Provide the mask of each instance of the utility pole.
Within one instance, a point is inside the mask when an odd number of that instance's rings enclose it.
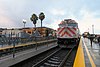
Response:
[[[92,47],[92,43],[95,36],[94,35],[94,25],[92,25],[92,34],[90,36],[91,47]]]
[[[94,25],[92,25],[92,32],[94,35]]]

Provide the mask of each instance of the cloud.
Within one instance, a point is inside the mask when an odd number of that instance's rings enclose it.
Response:
[[[62,21],[59,19],[55,19],[54,18],[53,23],[49,24],[47,24],[47,26],[56,30],[57,30],[58,26],[58,24]]]
[[[93,32],[97,34],[100,33],[98,30],[99,28],[100,30],[100,25],[99,27],[100,22],[100,18],[98,18],[94,17],[98,14],[97,13],[90,11],[87,9],[81,9],[80,12],[81,19],[78,19],[79,27],[81,31],[81,33],[85,32],[86,31],[90,31],[88,32],[92,33],[92,25],[94,25],[94,31],[96,32]]]
[[[14,28],[15,24],[8,15],[8,12],[6,10],[4,5],[2,4],[0,4],[0,27],[7,28],[12,28],[12,25]],[[1,2],[2,2],[2,1],[1,0]]]
[[[25,16],[26,15],[26,14],[24,10],[21,10],[24,4],[19,4],[21,5],[17,4],[20,2],[15,2],[17,3],[16,5],[14,1],[12,1],[0,0],[0,27],[5,28],[12,28],[19,27],[23,27],[22,19],[25,17],[26,18]],[[23,15],[22,14],[22,13],[25,14],[25,15]],[[12,3],[12,4],[11,5],[11,3]],[[24,12],[23,13],[23,11],[24,11]]]
[[[58,9],[54,8],[50,10],[50,13],[54,15],[65,15],[65,11],[62,9]]]
[[[73,0],[68,1],[70,0],[52,0],[48,1],[50,0],[44,1],[43,2],[36,0],[38,1],[32,0],[28,1],[22,0],[9,0],[11,1],[5,0],[0,0],[0,27],[23,27],[22,19],[28,20],[27,21],[26,26],[33,26],[33,25],[29,18],[30,18],[31,14],[34,12],[38,15],[42,10],[45,13],[46,17],[43,21],[43,26],[50,27],[56,29],[58,28],[58,24],[59,24],[61,20],[71,18],[69,19],[73,19],[79,23],[79,27],[82,33],[86,31],[88,31],[88,29],[89,27],[89,31],[92,33],[92,25],[94,25],[95,33],[100,33],[99,31],[100,27],[99,28],[100,18],[100,11],[98,11],[100,8],[100,7],[97,6],[99,6],[99,2],[98,1],[96,5],[96,1],[94,2],[95,1],[91,1],[89,0],[88,2],[84,0],[85,1],[81,0],[77,0],[77,1],[75,0],[71,1]],[[37,26],[40,26],[40,21],[38,21]],[[92,2],[89,4],[87,3]]]
[[[62,19],[67,19],[65,18],[70,19],[72,19],[76,21],[77,23],[78,21],[79,28],[81,32],[82,35],[83,32],[90,31],[88,32],[93,33],[92,30],[92,25],[94,25],[94,32],[95,34],[99,34],[100,32],[99,33],[100,27],[100,17],[95,17],[99,15],[99,13],[90,11],[88,8],[82,8],[79,12],[78,14],[77,12],[78,16],[76,16],[76,14],[72,12],[68,14],[68,16]],[[53,20],[52,18],[53,22],[53,23],[47,26],[54,27],[52,28],[57,29],[58,27],[59,22],[61,22],[61,19],[57,19]],[[55,13],[55,15],[56,15],[56,14]]]
[[[10,18],[3,16],[1,17],[0,15],[0,27],[8,28],[12,28],[13,25],[15,25],[12,21],[11,19],[10,21]]]

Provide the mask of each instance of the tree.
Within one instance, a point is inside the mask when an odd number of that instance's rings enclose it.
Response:
[[[33,14],[30,19],[33,23],[35,27],[35,33],[36,31],[36,25],[38,18],[36,14]],[[37,49],[37,41],[36,43],[36,51]],[[36,35],[35,37],[35,42],[36,40]]]
[[[36,25],[38,18],[36,14],[33,14],[30,19],[33,23],[36,29]]]
[[[45,17],[44,13],[42,11],[39,15],[39,19],[41,20],[41,29],[42,27],[42,22]]]

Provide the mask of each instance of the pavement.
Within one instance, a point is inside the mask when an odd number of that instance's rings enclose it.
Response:
[[[100,67],[100,44],[98,43],[92,42],[92,46],[91,47],[90,40],[86,38],[82,38],[84,46],[83,44],[83,47],[84,51],[85,63],[86,67]],[[88,49],[85,49],[86,48]],[[88,52],[89,52],[89,53],[88,54]]]

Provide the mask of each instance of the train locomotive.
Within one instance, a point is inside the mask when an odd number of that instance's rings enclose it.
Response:
[[[59,28],[57,30],[57,43],[59,47],[66,48],[72,48],[70,47],[74,44],[75,45],[78,45],[75,43],[78,43],[80,39],[80,32],[78,27],[78,23],[74,20],[70,19],[66,19],[60,22],[62,23],[59,24]]]

